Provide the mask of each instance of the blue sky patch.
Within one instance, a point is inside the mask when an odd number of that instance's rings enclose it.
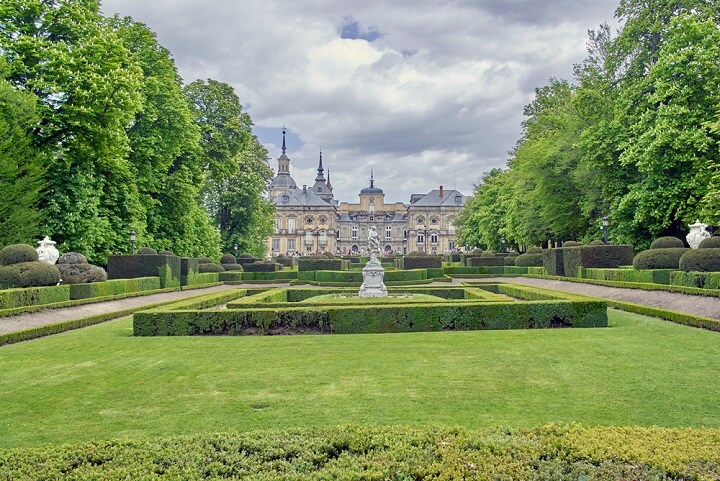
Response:
[[[343,19],[343,23],[340,28],[340,37],[344,39],[362,39],[372,43],[383,35],[375,28],[371,26],[364,29],[360,23],[351,16],[348,16]]]

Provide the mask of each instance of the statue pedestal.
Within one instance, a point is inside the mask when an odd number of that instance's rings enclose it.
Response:
[[[371,259],[362,270],[363,276],[363,283],[361,286],[359,293],[359,297],[363,298],[372,297],[387,297],[388,295],[386,287],[384,284],[384,270],[379,261],[375,259]]]

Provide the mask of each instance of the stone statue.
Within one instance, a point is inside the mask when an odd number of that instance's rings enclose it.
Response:
[[[377,257],[380,252],[380,240],[375,226],[370,226],[368,232],[368,249],[370,256],[372,262],[377,262]]]
[[[55,247],[56,242],[52,241],[48,236],[45,236],[43,240],[38,242],[39,246],[36,250],[38,254],[39,261],[41,261],[53,265],[56,263],[60,256],[59,251]]]
[[[700,222],[698,218],[694,224],[689,225],[690,229],[689,233],[686,237],[688,243],[692,249],[697,249],[702,241],[706,238],[710,237],[711,235],[706,229],[708,225]]]

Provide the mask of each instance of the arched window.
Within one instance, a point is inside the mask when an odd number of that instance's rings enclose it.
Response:
[[[357,240],[358,238],[358,227],[356,226],[352,226],[351,233],[351,239],[353,240]]]
[[[392,227],[388,226],[387,226],[385,230],[385,240],[388,241],[392,240]]]

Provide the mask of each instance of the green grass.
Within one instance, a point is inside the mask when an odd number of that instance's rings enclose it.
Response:
[[[530,427],[550,422],[579,422],[585,425],[638,425],[720,427],[720,334],[681,326],[633,314],[611,311],[609,328],[447,332],[365,335],[318,335],[262,337],[133,337],[130,317],[71,332],[0,348],[0,447],[26,446],[104,438],[340,425],[348,423],[384,425],[483,427],[502,425]]]

